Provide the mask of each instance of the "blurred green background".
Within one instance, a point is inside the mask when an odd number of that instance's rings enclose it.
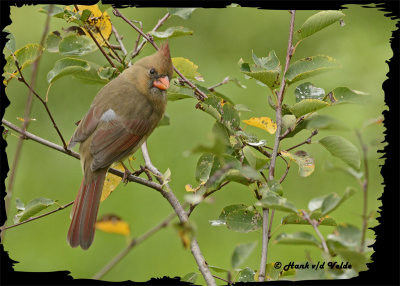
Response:
[[[211,86],[228,76],[239,79],[247,88],[241,89],[231,83],[217,89],[235,102],[247,105],[253,112],[242,114],[242,119],[258,116],[275,117],[267,102],[268,90],[256,84],[254,80],[246,80],[236,64],[240,58],[250,62],[252,49],[259,56],[266,56],[273,49],[283,64],[286,53],[290,16],[289,12],[246,8],[228,8],[224,9],[197,9],[188,21],[172,16],[160,30],[175,26],[184,26],[195,31],[193,36],[169,39],[172,57],[186,57],[199,66],[199,71],[205,79],[204,86]],[[313,140],[332,134],[344,136],[360,147],[353,132],[367,119],[378,117],[385,108],[382,86],[388,71],[387,60],[391,58],[390,37],[396,23],[376,8],[366,8],[351,4],[344,9],[346,26],[340,27],[337,23],[305,40],[297,49],[292,61],[314,55],[325,54],[336,58],[343,68],[319,75],[309,79],[313,84],[328,91],[341,85],[369,93],[368,102],[362,105],[343,105],[324,109],[319,113],[334,116],[343,122],[350,130],[322,131]],[[41,219],[7,231],[5,235],[4,246],[12,259],[20,262],[15,265],[16,271],[44,271],[69,270],[74,278],[90,278],[114,257],[127,244],[124,237],[97,231],[93,245],[88,251],[70,248],[66,242],[70,208]],[[196,185],[194,173],[199,154],[186,156],[184,152],[199,144],[210,145],[211,130],[214,120],[209,115],[194,108],[196,101],[189,99],[169,103],[167,111],[171,119],[171,125],[157,129],[148,140],[148,146],[154,164],[163,172],[169,167],[172,172],[171,187],[182,203],[186,184]],[[26,141],[23,146],[22,156],[17,172],[8,224],[12,224],[12,219],[16,212],[15,200],[18,196],[25,203],[36,197],[46,197],[58,200],[61,205],[74,200],[80,184],[82,175],[78,160],[30,141]],[[191,216],[191,221],[196,225],[198,242],[209,265],[229,268],[231,254],[236,244],[257,241],[258,246],[243,266],[258,270],[261,248],[261,231],[246,234],[233,232],[223,227],[211,227],[208,221],[217,217],[224,206],[241,203],[251,204],[256,201],[247,188],[234,182],[213,195],[214,202],[201,204]],[[181,276],[197,270],[197,266],[189,250],[183,248],[175,229],[168,226],[137,247],[102,279],[113,281],[146,281],[152,277]],[[350,223],[361,228],[362,192],[355,180],[343,174],[324,170],[324,161],[328,160],[343,165],[315,143],[301,148],[315,156],[316,170],[310,177],[302,178],[297,175],[297,167],[293,165],[283,186],[286,197],[299,208],[305,208],[311,198],[333,192],[342,195],[347,186],[354,186],[359,192],[331,215],[339,222]],[[131,182],[128,186],[120,185],[108,199],[101,204],[99,214],[116,213],[130,224],[133,236],[138,236],[158,223],[173,211],[170,205],[156,191]],[[84,84],[72,77],[64,77],[53,84],[49,98],[49,106],[65,138],[70,138],[75,128],[74,123],[84,115],[101,85]],[[7,27],[15,36],[18,49],[29,43],[39,43],[47,15],[37,12],[41,6],[11,7],[12,24]],[[368,153],[371,174],[368,205],[370,211],[377,211],[380,204],[379,198],[383,191],[380,167],[384,162],[375,143],[383,140],[384,126],[376,125],[368,129],[363,135],[367,143],[374,142]],[[309,251],[314,261],[321,260],[319,251],[310,247],[277,245],[271,242],[267,262],[281,261],[282,263],[306,261],[305,252]],[[4,118],[17,124],[21,124],[15,117],[23,117],[27,91],[26,86],[13,79],[5,91],[12,104],[7,108]],[[37,120],[30,124],[29,131],[46,139],[62,145],[42,105],[35,99],[31,116]],[[145,8],[120,9],[128,18],[143,22],[144,30],[149,31],[165,13],[167,9]],[[48,86],[46,75],[61,55],[45,52],[41,60],[36,89],[39,94],[45,96]],[[132,50],[137,33],[109,10],[112,22],[124,39],[127,49]],[[11,166],[18,137],[8,136],[7,158]],[[318,11],[297,11],[295,28],[299,28],[306,19]],[[296,138],[285,141],[282,147],[289,147],[308,137],[309,131],[302,131]],[[68,27],[63,20],[52,18],[50,32]],[[102,65],[107,62],[99,51],[84,57]],[[312,232],[311,226],[286,226],[280,231],[291,232],[302,230]],[[273,143],[273,136],[247,126],[248,130]],[[289,104],[294,104],[294,85],[287,90],[285,101]],[[140,57],[155,52],[151,46],[146,46]],[[273,222],[276,227],[284,213],[278,211]],[[321,232],[325,235],[332,232],[333,228],[321,226]],[[135,163],[136,167],[143,162],[139,151]],[[30,78],[31,67],[24,71],[25,77]],[[278,165],[277,174],[282,174],[284,165]],[[374,233],[369,229],[367,238],[374,239]]]

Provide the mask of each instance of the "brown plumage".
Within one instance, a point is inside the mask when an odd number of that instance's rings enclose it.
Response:
[[[154,54],[138,61],[101,89],[94,99],[89,110],[79,124],[70,141],[69,149],[79,142],[82,167],[84,174],[81,186],[71,212],[72,221],[68,232],[67,241],[73,248],[79,245],[84,249],[88,249],[92,243],[95,231],[95,224],[105,177],[108,169],[113,162],[121,161],[138,149],[155,128],[165,112],[167,100],[166,90],[173,75],[173,70],[168,43],[166,43]]]

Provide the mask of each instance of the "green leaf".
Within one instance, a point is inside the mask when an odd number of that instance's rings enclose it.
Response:
[[[263,199],[256,204],[265,208],[273,209],[282,211],[287,212],[297,213],[297,209],[296,208],[292,203],[287,201],[287,199],[278,195],[273,192],[267,192],[263,198]]]
[[[327,236],[327,243],[330,248],[336,251],[341,248],[352,250],[358,250],[360,245],[361,237],[361,231],[355,226],[347,224],[341,224],[335,229],[333,233]]]
[[[293,113],[290,110],[290,106],[284,103],[283,105],[282,103],[282,115],[291,114]],[[276,111],[276,104],[270,95],[269,97],[268,95],[268,102],[270,107],[275,111]]]
[[[16,43],[14,35],[8,30],[6,29],[2,30],[7,33],[6,39],[8,39],[5,45],[5,48],[8,49],[9,52],[14,53],[16,49]]]
[[[293,154],[285,151],[281,151],[281,155],[293,161],[298,165],[299,169],[298,174],[302,177],[306,177],[310,175],[314,172],[315,167],[315,163],[313,157],[312,159],[311,155],[304,151],[297,151],[297,152]]]
[[[326,195],[322,196],[316,197],[310,200],[308,204],[308,209],[313,212],[314,211],[320,209],[324,200],[328,195]]]
[[[88,71],[90,70],[90,66],[87,61],[79,59],[73,58],[64,58],[57,61],[56,62],[52,70],[49,71],[47,75],[47,82],[52,83],[58,79],[62,77],[67,75],[71,75],[79,71]]]
[[[331,69],[338,68],[341,66],[335,62],[337,61],[331,57],[324,55],[318,55],[316,56],[308,57],[297,61],[290,65],[285,75],[286,81],[290,84],[321,73]]]
[[[351,88],[343,87],[336,87],[332,92],[327,95],[328,99],[334,104],[352,103],[357,104],[363,103],[366,99],[366,95],[368,95],[369,94],[360,91],[349,89]]]
[[[170,86],[167,91],[168,102],[169,101],[175,101],[187,98],[192,98],[196,99],[196,95],[194,93],[193,89],[180,85],[177,79],[173,79],[171,82]]]
[[[59,51],[61,55],[76,56],[81,56],[95,51],[97,48],[96,44],[94,43],[92,39],[86,36],[82,36],[74,33],[71,33],[62,39],[59,44]]]
[[[239,272],[239,277],[237,281],[240,282],[255,282],[254,277],[256,272],[248,267],[247,267]]]
[[[195,64],[189,60],[185,58],[181,57],[175,57],[171,59],[174,66],[186,77],[191,79],[202,80],[202,76],[198,73],[197,68],[198,70],[198,65]]]
[[[316,87],[311,83],[309,82],[305,82],[296,87],[294,94],[295,93],[296,102],[299,102],[305,99],[312,99],[323,100],[325,96],[325,92],[324,89]]]
[[[275,262],[271,262],[273,263],[267,263],[266,265],[265,276],[267,281],[274,281],[278,280],[281,272],[281,269],[275,267]]]
[[[51,11],[49,14],[49,10],[50,6],[48,5],[45,6],[40,8],[39,11],[40,12],[48,14],[57,18],[63,18],[64,14],[64,8],[58,6],[52,5],[53,6]]]
[[[335,220],[327,215],[323,215],[319,212],[314,212],[310,215],[310,219],[318,221],[319,225],[334,226],[338,225],[337,224]],[[281,221],[282,225],[291,224],[302,224],[307,225],[310,223],[306,220],[305,220],[301,214],[297,213],[298,214],[290,214],[284,217],[283,217]]]
[[[176,37],[191,35],[193,35],[193,31],[188,29],[188,28],[180,26],[176,27],[171,27],[167,29],[164,31],[153,31],[149,32],[154,38],[156,40],[166,39]]]
[[[319,247],[320,245],[319,241],[312,235],[309,233],[299,231],[301,232],[297,232],[290,234],[286,233],[282,233],[277,236],[274,242],[276,243],[283,244],[304,245],[313,245]]]
[[[297,103],[290,108],[291,113],[293,113],[296,117],[297,118],[308,113],[314,112],[330,105],[326,102],[321,100],[313,99],[306,99]]]
[[[166,126],[170,125],[170,118],[168,114],[164,114],[163,118],[160,120],[157,126],[157,127]]]
[[[262,217],[255,209],[254,211],[247,209],[238,209],[227,213],[226,220],[226,226],[231,230],[238,232],[245,233],[255,231],[262,226]]]
[[[18,198],[16,198],[16,206],[17,210],[23,210],[21,211],[25,210],[25,206],[23,202]]]
[[[346,15],[339,11],[322,11],[313,15],[306,20],[298,31],[295,32],[294,37],[294,42],[296,43],[327,27],[343,18]]]
[[[98,7],[100,11],[104,14],[105,11],[112,7],[112,5],[110,4],[102,4],[102,3],[100,0],[97,4]]]
[[[281,67],[278,59],[274,51],[271,51],[267,57],[263,58],[259,58],[253,53],[252,55],[255,65],[250,66],[248,63],[244,63],[242,59],[239,62],[240,70],[246,75],[257,80],[273,89],[280,85],[279,78]]]
[[[287,114],[282,117],[282,133],[285,133],[289,127],[290,129],[291,127],[292,133],[294,130],[294,128],[296,124],[296,118],[295,116],[291,114]],[[290,134],[289,132],[288,136]]]
[[[14,224],[22,222],[34,216],[40,212],[41,211],[54,204],[55,202],[54,200],[40,197],[32,200],[25,206],[23,210],[17,213],[14,218]],[[18,205],[19,209],[21,209],[21,203],[16,204]]]
[[[199,275],[195,272],[192,272],[187,274],[180,280],[183,281],[193,283],[195,283]]]
[[[62,39],[59,32],[55,31],[55,32],[50,32],[46,39],[46,48],[48,52],[53,52],[51,53],[57,52],[58,54],[59,50],[59,44]]]
[[[211,153],[219,155],[223,153],[225,151],[226,147],[226,146],[220,137],[216,137],[212,146],[198,145],[191,150],[191,153]]]
[[[214,266],[209,265],[209,267],[212,271],[213,270],[218,273],[227,273],[231,271],[228,270],[220,267]]]
[[[352,168],[351,167],[347,167],[337,166],[333,165],[330,161],[325,161],[325,165],[324,166],[327,171],[340,171],[358,180],[362,178],[364,174],[363,172],[358,172]]]
[[[197,8],[169,8],[167,9],[170,14],[171,15],[175,15],[181,17],[183,19],[188,20],[193,12]]]
[[[100,67],[97,72],[99,77],[104,80],[109,81],[117,77],[118,76],[117,69],[112,67]]]
[[[322,215],[326,215],[336,209],[349,198],[355,194],[356,190],[352,187],[347,187],[346,191],[345,192],[342,197],[340,197],[335,193],[333,193],[324,198],[321,208]]]
[[[28,66],[33,62],[39,57],[40,57],[44,49],[41,45],[37,44],[28,44],[23,47],[19,49],[14,52],[15,58],[17,59],[19,67],[20,67],[21,71]],[[3,77],[5,78],[4,83],[5,85],[13,78],[19,73],[17,68],[15,64],[15,60],[13,54],[10,54],[6,59],[6,63],[3,70],[4,70]]]
[[[235,269],[242,265],[244,261],[248,258],[255,248],[257,244],[257,242],[254,242],[250,243],[246,243],[238,245],[234,250],[231,259],[231,265],[232,269]]]
[[[344,248],[338,248],[340,249],[335,249],[335,252],[339,254],[344,260],[344,261],[348,262],[355,271],[359,272],[368,270],[367,264],[368,260],[368,258],[363,254],[356,250],[351,250]]]
[[[267,184],[268,188],[269,191],[273,192],[279,196],[282,196],[283,194],[283,190],[282,186],[279,182],[274,179],[272,180],[268,180]]]
[[[230,141],[229,131],[227,129],[224,125],[216,121],[213,126],[212,131],[213,134],[217,137],[218,137],[223,141],[225,145],[230,146],[231,146]]]
[[[104,68],[92,62],[88,62],[90,69],[88,70],[84,70],[78,71],[72,75],[74,76],[74,77],[86,83],[97,84],[104,84],[108,82],[110,80],[103,78],[102,79],[102,75],[103,77],[110,71],[108,68]]]
[[[214,155],[210,153],[206,153],[201,155],[197,163],[196,171],[195,176],[197,181],[201,182],[205,182],[209,179],[214,160]]]
[[[360,156],[358,150],[353,143],[342,137],[338,136],[328,136],[319,140],[319,143],[329,151],[333,156],[337,157],[355,169],[359,170],[360,166]]]
[[[311,117],[311,116],[304,120],[305,124],[305,128],[313,130],[318,129],[329,129],[327,130],[334,129],[349,129],[343,123],[334,118],[329,116],[323,115],[313,114],[315,115]]]

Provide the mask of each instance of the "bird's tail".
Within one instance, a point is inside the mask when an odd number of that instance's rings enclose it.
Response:
[[[91,174],[91,176],[84,176],[76,199],[71,212],[72,221],[68,233],[67,240],[71,247],[76,247],[80,245],[83,250],[88,249],[93,242],[95,230],[95,224],[99,207],[101,195],[107,170],[108,169],[103,169]]]

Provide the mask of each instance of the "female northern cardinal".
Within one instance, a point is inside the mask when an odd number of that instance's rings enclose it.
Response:
[[[81,162],[84,175],[79,191],[71,212],[72,221],[68,232],[67,241],[73,247],[80,245],[82,249],[88,249],[92,243],[94,236],[96,219],[105,178],[108,169],[113,162],[121,161],[138,149],[155,128],[165,112],[167,100],[166,91],[169,86],[169,81],[173,75],[173,67],[167,42],[155,54],[143,58],[127,69],[101,89],[95,98],[89,110],[78,126],[71,139],[68,147],[71,148],[80,141],[80,149]]]

